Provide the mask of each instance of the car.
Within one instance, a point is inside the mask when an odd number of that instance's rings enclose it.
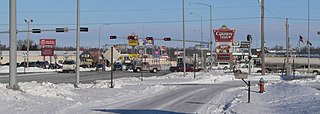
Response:
[[[96,71],[103,71],[104,70],[103,67],[105,65],[101,64],[97,64],[96,67]]]
[[[126,70],[133,69],[133,64],[131,63],[123,63],[122,66],[122,70]]]
[[[61,65],[57,64],[49,64],[48,70],[49,69],[61,69],[63,67]]]
[[[119,63],[115,63],[113,66],[113,71],[120,70],[122,71],[122,64],[118,62]]]
[[[70,71],[76,72],[76,65],[74,60],[65,60],[62,65],[62,72],[64,72],[68,73]]]
[[[194,70],[194,64],[186,63],[186,72],[194,72],[192,71],[198,72],[204,69],[200,68],[195,68]],[[184,71],[184,65],[183,64],[179,66],[179,71]]]
[[[230,68],[230,66],[229,62],[218,62],[217,65],[217,69],[220,70],[225,70]]]

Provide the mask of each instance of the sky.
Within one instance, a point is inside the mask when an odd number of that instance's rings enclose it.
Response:
[[[100,40],[100,46],[107,44],[125,44],[128,42],[121,38],[114,40],[109,39],[109,35],[115,35],[119,37],[126,37],[132,33],[138,34],[140,39],[150,36],[156,38],[160,38],[169,37],[182,40],[182,0],[80,0],[81,19],[80,20],[81,26],[90,28],[88,33],[81,33],[81,46],[90,47],[99,47],[99,38]],[[200,16],[202,17],[203,33],[203,41],[209,41],[210,27],[209,7],[197,3],[212,5],[213,25],[213,29],[218,29],[224,24],[231,28],[236,30],[235,40],[245,40],[247,34],[251,34],[253,38],[253,46],[260,46],[260,12],[261,7],[258,0],[185,0],[185,39],[200,41],[201,31],[201,20]],[[285,18],[289,18],[289,36],[293,47],[297,46],[299,35],[302,35],[306,40],[308,37],[308,0],[265,0],[265,38],[266,46],[271,47],[277,45],[285,46]],[[23,19],[32,19],[31,28],[52,29],[59,27],[67,27],[71,29],[76,28],[76,0],[17,0],[17,30],[27,30],[27,25]],[[320,11],[320,1],[316,0],[310,0],[310,40],[315,47],[319,47],[319,40],[320,36],[316,34],[320,29],[320,15],[318,15]],[[38,43],[40,38],[56,38],[58,46],[75,46],[76,34],[74,30],[67,33],[44,32],[40,34],[31,34],[31,39]],[[9,0],[0,0],[0,31],[8,31],[9,15]],[[182,42],[172,42],[156,41],[155,44],[176,47],[182,47]],[[8,45],[9,34],[0,34],[0,39],[2,44]],[[17,39],[23,40],[27,39],[27,33],[18,33]],[[194,43],[187,43],[187,46],[194,46]],[[192,12],[197,14],[189,14]]]

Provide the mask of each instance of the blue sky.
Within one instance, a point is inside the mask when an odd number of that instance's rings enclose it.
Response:
[[[148,36],[152,36],[157,38],[170,37],[176,39],[182,39],[182,0],[81,0],[81,26],[89,27],[89,33],[81,33],[81,46],[92,47],[98,47],[99,33],[99,27],[105,24],[101,29],[101,45],[105,44],[128,43],[123,39],[112,40],[108,39],[110,35],[116,35],[120,37],[125,37],[133,32],[139,35],[140,39]],[[257,0],[185,0],[186,39],[191,40],[200,40],[200,17],[189,12],[197,13],[203,17],[203,32],[204,40],[209,41],[209,12],[209,8],[203,5],[193,4],[198,3],[211,4],[213,7],[213,27],[216,29],[225,24],[230,28],[236,29],[235,40],[245,40],[246,34],[252,34],[254,46],[260,46],[260,6]],[[268,46],[281,45],[285,46],[285,18],[289,18],[290,31],[291,45],[296,46],[300,34],[307,39],[307,32],[308,4],[307,0],[265,0],[265,39]],[[30,18],[35,21],[31,24],[31,28],[51,29],[58,27],[64,27],[75,28],[76,20],[76,0],[17,0],[17,16],[18,30],[26,30],[27,26],[24,20]],[[320,36],[315,33],[320,30],[320,0],[310,0],[310,39],[314,46],[318,47],[320,42]],[[44,32],[41,34],[31,34],[31,39],[38,43],[40,38],[56,38],[59,46],[75,46],[75,32],[71,31],[67,33]],[[9,20],[9,0],[0,0],[0,31],[7,31]],[[177,42],[170,42],[156,41],[155,44],[163,45],[181,47],[183,43]],[[8,34],[0,34],[1,43],[8,45]],[[27,39],[27,33],[18,33],[18,39]],[[194,45],[194,43],[187,43],[188,47]]]

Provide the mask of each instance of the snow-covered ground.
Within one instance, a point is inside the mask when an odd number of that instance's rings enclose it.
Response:
[[[194,80],[193,73],[187,73],[187,77],[180,73],[172,73],[164,76],[144,78],[142,82],[139,78],[132,77],[128,78],[123,78],[114,80],[115,88],[110,88],[110,80],[99,80],[90,84],[79,84],[80,88],[76,88],[71,84],[53,84],[49,82],[19,82],[20,90],[16,91],[6,88],[7,83],[0,83],[0,107],[1,113],[94,113],[90,110],[96,107],[111,105],[123,101],[137,99],[167,91],[175,89],[175,86],[165,86],[162,84],[205,84],[222,83],[225,81],[239,80],[234,78],[234,76],[231,72],[226,74],[222,71],[211,71],[209,72],[198,72]],[[247,91],[246,87],[233,88],[225,91],[211,101],[196,112],[204,113],[319,113],[320,105],[319,106],[320,101],[319,90],[308,87],[302,86],[301,83],[312,82],[319,82],[319,77],[312,80],[284,82],[280,80],[279,76],[275,75],[266,75],[268,76],[263,76],[268,83],[266,83],[266,92],[261,94],[258,89],[257,85],[252,85],[251,98],[251,103],[247,103]],[[250,80],[259,80],[262,76],[255,75],[250,77]]]

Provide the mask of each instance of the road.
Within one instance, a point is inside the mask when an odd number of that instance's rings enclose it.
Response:
[[[74,83],[76,79],[75,73],[65,73],[53,72],[49,72],[47,73],[36,73],[22,74],[18,74],[17,81],[20,82],[29,82],[34,81],[41,82],[45,82],[45,81],[53,83]],[[82,71],[84,72],[80,72],[80,83],[88,83],[92,82],[96,80],[110,80],[111,75],[110,71],[103,72],[89,71]],[[140,77],[140,73],[135,73],[127,71],[114,71],[114,78],[131,77]],[[164,75],[170,73],[169,71],[160,71],[157,73],[153,73],[145,72],[143,73],[143,77],[158,76]],[[4,74],[0,75],[0,82],[3,83],[8,83],[9,81],[9,75],[7,74]]]
[[[153,113],[158,114],[167,113],[171,114],[171,113],[175,114],[184,113],[197,113],[196,111],[201,107],[210,102],[213,98],[221,93],[227,89],[236,87],[245,86],[242,81],[233,81],[232,83],[228,82],[221,84],[193,84],[171,85],[165,85],[168,86],[178,86],[178,88],[173,91],[169,91],[165,93],[161,93],[154,96],[149,96],[149,97],[132,101],[124,101],[104,107],[100,107],[93,110],[94,112],[111,113],[121,113],[128,114],[126,113],[135,114],[148,114]],[[258,82],[253,82],[256,83]]]

